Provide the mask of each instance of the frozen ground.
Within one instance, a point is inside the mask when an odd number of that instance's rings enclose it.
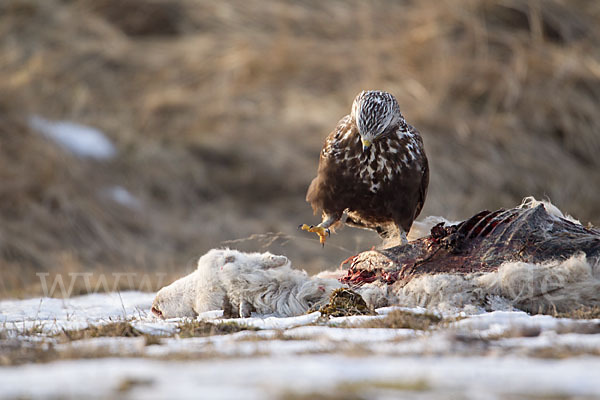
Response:
[[[383,318],[395,308],[379,309],[379,316],[333,318],[326,322],[317,312],[292,318],[258,317],[232,320],[237,323],[258,328],[224,335],[183,338],[178,334],[182,319],[158,320],[149,311],[154,294],[127,292],[119,294],[96,294],[68,299],[35,299],[0,302],[0,370],[0,398],[229,398],[312,398],[317,393],[326,394],[328,398],[475,398],[600,398],[600,320],[573,320],[500,311],[469,316],[447,315],[445,321],[428,330],[357,327],[366,321]],[[60,333],[125,320],[143,334],[133,337],[96,337],[78,340],[61,340]],[[198,317],[216,323],[222,322],[220,312],[212,312]],[[16,359],[34,348],[39,358]],[[419,315],[423,309],[404,310]]]

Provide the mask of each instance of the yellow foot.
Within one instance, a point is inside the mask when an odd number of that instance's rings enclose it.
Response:
[[[328,228],[324,228],[317,225],[318,226],[303,224],[298,227],[298,228],[306,231],[316,233],[319,237],[320,243],[324,246],[327,236],[330,236],[330,231]]]

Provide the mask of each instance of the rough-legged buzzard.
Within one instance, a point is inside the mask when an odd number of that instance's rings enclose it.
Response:
[[[398,232],[404,242],[414,220],[419,214],[425,201],[429,179],[429,168],[421,137],[416,129],[407,123],[401,113],[397,101],[393,95],[380,91],[363,91],[354,100],[350,114],[342,118],[333,132],[328,136],[321,152],[317,176],[310,185],[306,198],[315,212],[322,211],[323,219],[318,226],[300,225],[301,229],[318,234],[323,245],[329,232],[329,228],[342,222],[352,226],[375,230],[384,238]]]

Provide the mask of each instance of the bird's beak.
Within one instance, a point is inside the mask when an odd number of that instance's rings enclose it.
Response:
[[[371,146],[371,142],[369,140],[363,139],[362,138],[363,150],[364,151],[365,151]]]

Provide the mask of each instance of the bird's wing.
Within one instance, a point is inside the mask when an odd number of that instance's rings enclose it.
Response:
[[[429,181],[429,168],[427,158],[423,152],[423,160],[422,167],[423,173],[419,193],[420,196],[415,209],[415,214],[413,220],[417,218],[421,211],[424,205],[427,193]]]
[[[339,168],[335,166],[335,157],[338,157],[343,150],[340,146],[340,142],[350,127],[351,121],[350,116],[346,116],[338,122],[336,127],[328,136],[321,151],[317,176],[313,180],[308,189],[306,197],[306,201],[310,203],[315,212],[325,209],[327,204],[330,204],[333,199],[336,183],[339,179],[338,175],[343,172]]]

